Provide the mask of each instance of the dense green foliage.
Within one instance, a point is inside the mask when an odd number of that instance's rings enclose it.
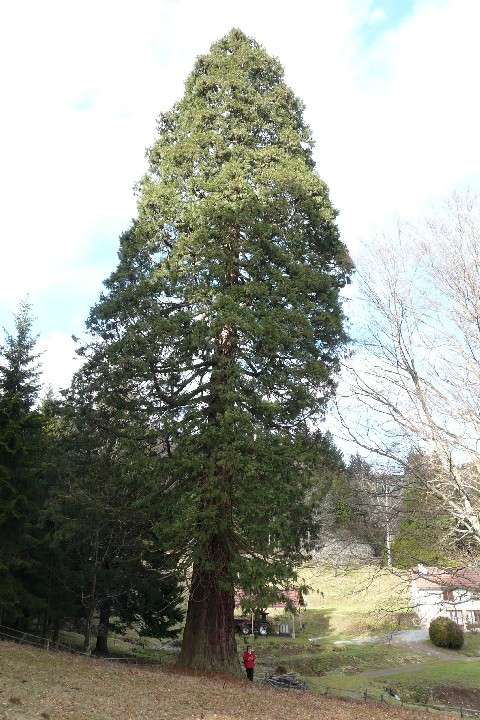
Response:
[[[57,479],[50,492],[50,500],[46,513],[60,564],[58,569],[69,587],[76,588],[75,601],[84,631],[86,648],[90,647],[90,635],[92,624],[98,625],[96,651],[103,654],[108,651],[107,640],[110,628],[121,632],[133,627],[139,634],[161,637],[175,635],[179,631],[172,628],[183,618],[179,606],[183,597],[171,559],[167,560],[153,529],[158,520],[158,508],[145,501],[141,474],[132,469],[128,438],[120,435],[110,426],[108,415],[94,405],[79,372],[59,414],[60,430],[56,445]]]
[[[34,590],[36,569],[33,556],[36,543],[34,533],[43,492],[41,475],[43,446],[42,415],[36,408],[40,386],[38,356],[35,352],[36,339],[32,334],[33,323],[28,302],[22,302],[19,313],[15,318],[15,334],[6,333],[5,344],[0,349],[0,623],[16,621],[25,617],[32,606],[40,607],[41,603]]]
[[[173,636],[183,615],[179,608],[183,597],[173,559],[167,559],[153,529],[159,517],[154,508],[144,502],[144,488],[131,473],[127,444],[112,434],[108,421],[93,404],[79,375],[64,403],[60,403],[49,394],[39,403],[40,377],[28,303],[23,303],[15,319],[16,335],[7,334],[0,367],[0,624],[19,628],[57,639],[60,628],[66,623],[83,630],[89,649],[92,626],[97,630],[97,648],[104,653],[108,651],[107,640],[109,627],[123,633],[127,630],[158,637]]]
[[[85,349],[87,374],[97,402],[108,408],[116,428],[136,427],[142,440],[134,461],[148,479],[152,504],[161,502],[166,519],[156,526],[162,545],[194,566],[182,659],[184,664],[205,669],[237,667],[232,619],[234,586],[253,592],[292,581],[305,548],[305,538],[315,530],[314,496],[315,474],[325,455],[321,435],[311,429],[334,390],[340,351],[345,340],[339,291],[348,280],[350,261],[339,236],[326,186],[314,170],[311,134],[302,117],[302,104],[284,83],[282,67],[254,41],[235,29],[198,60],[187,82],[184,98],[159,118],[159,137],[149,152],[150,169],[139,185],[138,219],[121,238],[118,268],[106,282],[106,291],[88,319],[93,342]]]
[[[463,646],[464,640],[464,633],[462,628],[452,620],[442,616],[435,619],[430,623],[429,630],[429,637],[433,644],[439,647],[443,647],[453,649],[459,649]]]

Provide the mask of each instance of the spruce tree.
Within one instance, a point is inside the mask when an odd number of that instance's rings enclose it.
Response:
[[[40,386],[39,355],[35,353],[36,338],[32,333],[33,322],[29,302],[23,301],[15,318],[15,335],[5,331],[4,345],[0,349],[0,624],[14,623],[27,616],[32,606],[28,577],[32,560],[30,532],[37,518],[41,500],[41,482],[43,441],[42,416],[36,407]]]
[[[188,609],[180,662],[188,668],[239,673],[233,619],[235,586],[249,593],[289,585],[305,550],[305,539],[314,529],[313,487],[321,453],[318,433],[311,429],[334,391],[340,351],[346,339],[339,293],[349,277],[351,263],[339,235],[326,185],[317,174],[312,156],[313,140],[302,116],[303,105],[284,82],[281,64],[241,31],[234,29],[196,61],[182,100],[159,118],[159,136],[148,153],[150,169],[138,186],[138,218],[121,238],[118,268],[106,282],[106,291],[88,319],[92,340],[86,351],[87,365],[101,402],[115,409],[115,422],[120,429],[134,418],[158,463],[150,480],[151,501],[163,504],[165,520],[156,528],[160,541],[191,568]]]
[[[45,515],[55,562],[53,573],[70,591],[70,597],[60,597],[65,613],[63,619],[76,620],[83,630],[85,651],[90,649],[92,627],[97,624],[97,635],[94,653],[108,655],[108,636],[111,629],[124,632],[133,628],[141,634],[159,637],[171,637],[178,634],[178,626],[183,617],[180,607],[183,591],[179,583],[174,558],[167,557],[155,534],[154,527],[161,522],[161,505],[149,502],[146,475],[137,461],[142,439],[135,437],[135,453],[132,449],[133,422],[129,420],[128,428],[118,428],[107,407],[97,405],[90,391],[91,386],[81,370],[75,378],[58,415],[58,438],[56,444],[57,479],[50,489]],[[148,463],[145,450],[141,447],[144,463]]]

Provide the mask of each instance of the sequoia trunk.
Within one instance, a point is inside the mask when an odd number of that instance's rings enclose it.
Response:
[[[197,554],[197,559],[194,563],[180,662],[182,666],[207,672],[223,672],[240,675],[240,667],[236,645],[234,619],[234,589],[232,577],[234,524],[231,499],[234,485],[234,477],[224,458],[215,458],[215,450],[211,449],[211,455],[215,465],[213,491],[210,482],[210,489],[203,488],[202,512],[209,508],[208,516],[215,519],[210,526],[199,526],[203,552]],[[225,325],[217,339],[210,382],[210,392],[208,416],[209,425],[225,438],[230,435],[233,442],[235,435],[235,426],[228,414],[230,410],[235,388],[236,367],[235,358],[237,334],[233,327]],[[225,286],[234,286],[238,281],[238,252],[228,245],[229,265],[225,274]],[[237,227],[233,236],[239,235]]]
[[[97,631],[96,645],[94,652],[95,655],[104,656],[108,655],[108,645],[109,623],[111,611],[111,599],[106,599],[100,604],[99,613],[99,621]]]
[[[240,675],[240,667],[236,645],[234,621],[234,590],[229,578],[231,569],[228,560],[229,552],[218,536],[210,541],[205,560],[194,565],[185,627],[180,658],[180,665],[208,673],[223,672]]]

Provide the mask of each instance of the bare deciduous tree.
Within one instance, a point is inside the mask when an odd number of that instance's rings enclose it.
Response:
[[[384,237],[369,243],[357,264],[362,306],[362,333],[358,343],[358,350],[346,370],[348,391],[344,394],[356,407],[348,407],[349,422],[343,426],[360,445],[402,463],[414,447],[428,454],[435,469],[428,482],[431,491],[439,498],[455,519],[458,534],[476,544],[480,543],[480,196],[465,192],[455,194],[420,225],[399,224],[395,237]],[[348,417],[344,403],[341,416]]]

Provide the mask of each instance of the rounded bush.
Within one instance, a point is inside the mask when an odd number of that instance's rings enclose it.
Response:
[[[457,623],[446,617],[441,616],[431,621],[429,628],[429,635],[430,639],[435,646],[453,649],[459,649],[463,646],[464,640],[464,633],[462,628]]]

